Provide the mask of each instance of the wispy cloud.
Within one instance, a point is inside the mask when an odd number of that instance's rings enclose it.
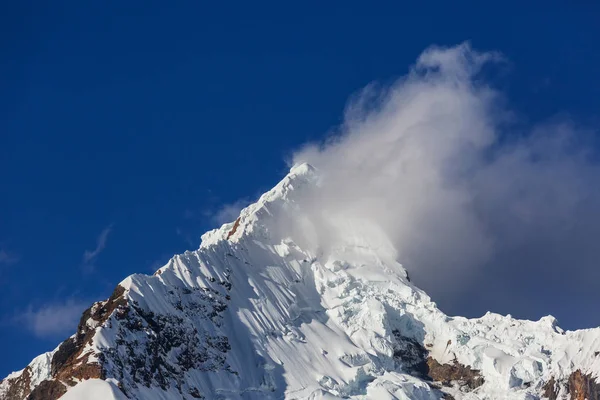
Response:
[[[19,257],[15,254],[7,251],[4,249],[0,249],[0,265],[9,265],[17,263],[19,261]]]
[[[600,298],[594,285],[600,278],[598,236],[600,232],[600,167],[593,135],[569,121],[553,121],[527,126],[509,106],[507,97],[494,88],[489,74],[506,65],[499,54],[477,52],[466,43],[452,48],[432,47],[424,52],[407,75],[389,87],[370,86],[355,97],[348,107],[343,124],[327,142],[308,145],[294,155],[294,163],[308,162],[319,170],[324,184],[304,205],[309,220],[319,228],[318,244],[336,243],[346,236],[347,222],[353,218],[370,222],[384,230],[393,242],[399,260],[409,269],[414,280],[437,299],[446,300],[446,304],[474,304],[473,299],[486,296],[489,302],[508,297],[541,303],[538,310],[545,309],[545,301],[559,293],[591,293],[583,304],[596,304]]]
[[[69,299],[63,303],[55,303],[47,304],[39,308],[35,309],[31,306],[15,318],[15,322],[22,324],[36,336],[40,338],[52,338],[67,335],[75,331],[79,320],[83,311],[87,308],[88,304],[79,300]]]
[[[112,229],[113,225],[112,224],[102,230],[102,231],[98,237],[96,247],[94,250],[86,250],[83,255],[82,261],[82,265],[85,272],[91,272],[95,269],[95,265],[96,260],[99,255],[105,248],[108,236]]]
[[[211,219],[215,224],[221,225],[230,222],[234,222],[240,214],[241,210],[250,204],[250,200],[247,198],[243,198],[235,201],[235,202],[222,205],[211,217]]]

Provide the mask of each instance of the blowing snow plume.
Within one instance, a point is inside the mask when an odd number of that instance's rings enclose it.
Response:
[[[594,158],[590,132],[578,131],[571,122],[548,123],[526,130],[519,128],[502,95],[484,80],[483,68],[504,62],[498,53],[478,53],[466,43],[452,48],[431,47],[422,54],[406,76],[387,88],[366,87],[347,107],[344,122],[337,132],[322,144],[311,144],[294,154],[293,163],[308,162],[319,170],[323,180],[322,190],[307,205],[315,220],[322,220],[324,215],[367,219],[385,230],[396,247],[398,260],[410,271],[412,277],[450,312],[465,311],[476,314],[491,308],[495,311],[515,310],[528,318],[551,311],[560,315],[562,310],[574,305],[563,299],[560,305],[548,303],[548,297],[577,294],[577,300],[600,300],[595,286],[599,279],[598,264],[600,249],[595,243],[600,235],[600,174]],[[342,232],[331,223],[327,228],[329,242]],[[598,317],[590,316],[589,325],[599,324]]]

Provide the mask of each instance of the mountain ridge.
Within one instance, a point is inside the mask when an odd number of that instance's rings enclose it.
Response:
[[[564,332],[551,315],[532,322],[492,313],[473,319],[445,316],[433,301],[410,281],[384,231],[363,219],[317,220],[303,210],[305,199],[322,185],[318,171],[306,163],[294,166],[283,180],[240,213],[239,219],[203,234],[200,249],[175,256],[152,276],[135,274],[123,279],[108,300],[96,303],[83,313],[77,332],[52,351],[35,358],[25,369],[9,375],[0,384],[0,399],[76,399],[102,392],[116,399],[331,399],[335,398],[464,399],[598,399],[600,395],[600,328]],[[332,223],[344,235],[324,241],[323,228]]]

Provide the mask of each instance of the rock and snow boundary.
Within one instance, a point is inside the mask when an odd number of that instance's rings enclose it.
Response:
[[[122,281],[107,301],[95,303],[83,314],[77,332],[53,351],[37,357],[23,370],[9,375],[0,384],[0,399],[196,399],[519,399],[598,399],[600,395],[600,329],[562,331],[552,316],[533,322],[490,313],[478,319],[446,316],[426,294],[411,283],[384,233],[365,221],[329,221],[343,228],[344,238],[324,245],[319,236],[321,227],[304,215],[299,199],[319,186],[318,174],[307,164],[296,166],[275,188],[244,210],[236,221],[204,234],[200,248],[174,257],[152,276],[135,274]]]

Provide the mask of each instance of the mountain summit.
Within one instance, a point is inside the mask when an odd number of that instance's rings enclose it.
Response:
[[[0,384],[0,400],[100,399],[337,399],[342,398],[365,399],[600,399],[600,329],[563,332],[551,315],[534,322],[489,313],[479,319],[446,316],[432,300],[411,282],[385,232],[363,219],[321,220],[306,212],[306,199],[318,204],[319,173],[307,164],[296,165],[280,183],[240,213],[239,219],[203,235],[200,249],[175,256],[152,276],[134,274],[121,281],[107,301],[97,302],[83,313],[76,332],[52,351],[36,357],[25,369],[8,375]],[[326,229],[335,229],[342,234],[328,235]]]

